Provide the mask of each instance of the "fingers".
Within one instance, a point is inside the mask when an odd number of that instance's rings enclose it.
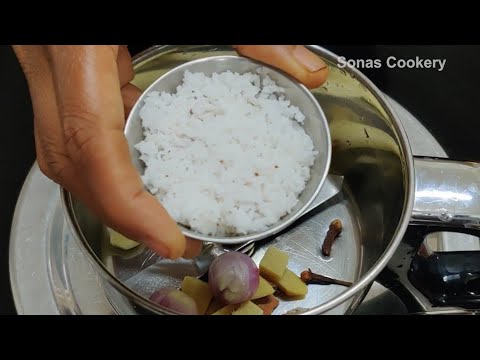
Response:
[[[125,116],[125,120],[127,118],[131,111],[141,94],[141,90],[139,89],[135,86],[131,84],[126,84],[128,85],[123,86],[121,90],[121,92],[123,100]]]
[[[189,259],[193,258],[197,256],[201,253],[203,242],[198,240],[192,239],[187,237],[186,240],[186,248],[183,257]]]
[[[127,118],[142,92],[135,86],[129,83],[134,77],[134,73],[130,55],[126,46],[120,46],[117,58],[117,63],[119,74],[120,83],[122,87],[121,92],[124,106],[125,118]],[[201,251],[203,242],[189,238],[186,238],[185,249],[183,256],[185,258],[193,258],[199,255]]]
[[[33,110],[35,116],[34,127],[36,153],[38,165],[43,173],[54,181],[59,182],[60,178],[68,178],[73,176],[73,170],[70,164],[70,160],[64,150],[63,132],[58,114],[52,74],[47,58],[47,54],[43,46],[14,46],[14,50],[20,62],[28,83]]]
[[[309,88],[315,88],[321,85],[326,81],[328,74],[328,68],[326,63],[319,57],[303,46],[298,45],[235,45],[234,47],[240,55],[252,58],[278,68],[288,73]]]
[[[123,100],[125,115],[126,119],[134,106],[141,94],[141,90],[135,86],[129,83],[132,80],[134,75],[132,66],[131,65],[131,60],[128,53],[128,60],[124,60],[124,65],[126,69],[122,70],[126,73],[132,69],[131,76],[125,77],[123,78],[124,80],[128,79],[126,85],[122,82],[122,76],[120,74],[120,82],[122,86],[121,92]],[[183,257],[188,259],[193,258],[199,255],[201,251],[203,242],[189,238],[186,238],[185,249]],[[119,66],[119,72],[123,72],[120,67],[121,62],[118,60],[121,56],[122,50],[120,50],[118,56],[117,63]],[[126,66],[125,64],[129,65],[131,66]]]
[[[117,57],[117,63],[119,78],[121,89],[121,94],[123,99],[125,118],[126,120],[131,110],[140,96],[142,91],[130,83],[133,79],[135,74],[134,73],[131,56],[126,45],[119,46]]]
[[[183,255],[186,247],[186,240],[176,224],[155,197],[145,191],[140,177],[131,161],[128,144],[123,133],[124,121],[124,111],[119,78],[116,68],[117,55],[109,46],[63,46],[62,49],[50,47],[59,112],[63,127],[65,143],[67,152],[75,166],[78,176],[74,181],[83,184],[78,196],[89,201],[88,206],[94,210],[106,225],[135,240],[142,242],[160,255],[174,259]]]
[[[117,57],[117,65],[120,83],[120,85],[122,88],[126,85],[131,81],[132,81],[134,77],[134,73],[131,56],[128,50],[127,46],[123,45],[119,47]]]

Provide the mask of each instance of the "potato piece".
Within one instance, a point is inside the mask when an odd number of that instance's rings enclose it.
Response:
[[[231,314],[234,315],[263,315],[263,310],[252,302],[251,301],[247,301],[243,303],[242,303],[240,307],[235,311]]]
[[[260,275],[271,281],[277,283],[282,277],[288,264],[289,258],[288,254],[276,248],[271,246],[267,250],[259,265],[260,271]]]
[[[235,311],[235,310],[238,305],[234,305],[230,304],[225,306],[212,314],[213,315],[232,315],[232,312]]]
[[[308,291],[307,285],[293,272],[287,268],[281,280],[277,284],[280,290],[286,295],[290,297],[296,297],[300,298],[305,297]]]
[[[203,315],[205,314],[213,296],[211,292],[210,288],[208,284],[194,277],[187,276],[182,280],[181,290],[194,299],[197,305],[199,315]]]
[[[121,234],[111,229],[109,229],[110,237],[110,244],[115,247],[124,250],[130,250],[140,245],[139,243],[134,241],[127,238]]]
[[[259,307],[263,310],[263,314],[266,315],[271,315],[276,308],[277,308],[279,304],[279,300],[274,296],[273,295],[269,295],[269,296],[252,301]]]
[[[274,294],[275,290],[270,284],[270,283],[260,276],[259,279],[259,284],[257,289],[255,293],[251,298],[251,300],[253,300],[269,296],[270,295]]]

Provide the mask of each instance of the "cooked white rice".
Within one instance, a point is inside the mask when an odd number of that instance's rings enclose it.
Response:
[[[183,82],[174,94],[153,92],[147,96],[140,112],[145,139],[136,146],[146,167],[143,179],[146,186],[159,200],[176,221],[202,234],[216,236],[243,235],[265,230],[291,211],[310,176],[310,169],[317,155],[311,139],[301,127],[305,116],[282,95],[285,90],[279,87],[267,76],[262,75],[259,67],[257,74],[251,73],[242,74],[225,72],[208,77],[201,73],[185,72]]]

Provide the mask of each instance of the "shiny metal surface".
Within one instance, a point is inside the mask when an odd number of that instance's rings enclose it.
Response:
[[[316,219],[309,231],[312,235],[302,234],[306,248],[302,248],[303,241],[287,239],[297,260],[305,253],[304,259],[315,262],[310,267],[318,266],[322,269],[333,271],[339,278],[355,280],[353,287],[332,292],[333,296],[318,296],[316,304],[309,304],[306,314],[326,313],[342,304],[343,309],[350,309],[350,304],[357,304],[373,281],[390,259],[399,243],[408,224],[413,201],[413,161],[406,135],[391,106],[377,88],[356,69],[342,70],[336,67],[337,56],[318,46],[309,47],[324,58],[331,67],[328,83],[312,92],[323,109],[328,121],[332,139],[332,151],[331,174],[344,176],[343,198],[346,202],[339,208],[332,204],[333,213],[327,208],[315,215]],[[68,198],[62,197],[73,234],[86,250],[86,254],[104,281],[123,294],[134,304],[154,313],[159,313],[163,311],[152,304],[136,290],[119,281],[119,274],[113,272],[110,264],[102,260],[111,257],[103,226],[79,202],[68,203]],[[144,61],[136,73],[135,85],[144,90],[160,76],[175,67],[193,60],[225,54],[228,48],[219,48],[211,46],[166,46],[162,48],[156,47],[150,62]],[[332,219],[327,216],[340,216],[348,228],[345,228],[344,241],[337,244],[339,248],[345,245],[344,251],[337,251],[331,260],[310,256],[317,252],[325,235],[326,228]],[[305,230],[307,222],[293,225],[287,231],[294,236],[299,230]],[[124,254],[124,268],[128,268],[129,260],[136,254]],[[299,261],[297,271],[306,264]],[[323,289],[327,294],[332,291],[330,287]],[[320,222],[322,214],[327,217]],[[120,279],[126,279],[126,272]]]
[[[399,297],[394,294],[394,293],[378,283],[375,282],[359,307],[355,310],[354,315],[408,315],[408,310]]]
[[[288,267],[299,276],[302,271],[310,269],[315,273],[337,279],[355,283],[362,275],[365,248],[361,242],[361,232],[358,220],[358,211],[348,193],[344,193],[324,204],[315,215],[300,226],[294,228],[270,242],[266,242],[257,247],[257,251],[252,257],[258,265],[269,246],[274,246],[288,253],[290,257]],[[296,314],[307,314],[315,311],[320,305],[325,304],[347,292],[349,288],[336,285],[323,286],[309,285],[307,295],[304,300],[290,301],[281,299],[279,307],[275,310],[274,315],[286,314],[296,309],[300,309]],[[330,258],[322,255],[321,247],[330,223],[335,219],[341,219],[344,229],[341,236],[335,241]],[[351,298],[332,309],[328,309],[325,314],[334,315],[351,314],[355,298]],[[365,295],[362,291],[361,296]]]
[[[279,86],[285,89],[285,96],[291,104],[298,107],[306,117],[302,127],[311,138],[315,149],[319,153],[311,169],[311,176],[299,198],[298,204],[293,208],[291,212],[267,230],[252,234],[221,237],[208,236],[194,231],[180,224],[179,225],[185,235],[192,238],[208,242],[227,244],[239,244],[254,240],[260,240],[276,234],[283,230],[299,218],[315,199],[321,189],[330,168],[331,156],[331,140],[326,117],[322,109],[315,98],[308,89],[289,76],[262,63],[243,57],[238,56],[218,55],[189,61],[170,70],[157,79],[145,90],[132,109],[126,123],[125,133],[129,142],[131,158],[139,173],[144,174],[144,163],[139,159],[140,153],[134,146],[144,139],[144,133],[140,116],[140,111],[144,104],[145,99],[152,91],[173,93],[182,82],[186,70],[193,73],[200,72],[208,76],[226,71],[230,71],[241,74],[249,72],[260,75],[262,79],[268,76]],[[256,71],[261,68],[261,72]]]
[[[321,205],[314,214],[299,226],[295,227],[274,239],[255,243],[255,252],[252,257],[253,261],[258,265],[268,247],[275,246],[289,254],[289,268],[298,275],[309,268],[314,272],[341,280],[353,281],[357,280],[362,259],[362,249],[359,241],[359,230],[357,222],[356,210],[350,205],[350,201],[340,194]],[[189,260],[171,261],[163,258],[155,264],[129,278],[124,281],[127,286],[143,296],[147,296],[156,289],[169,286],[179,287],[185,275],[200,276],[197,260]],[[273,314],[282,315],[296,309],[301,309],[298,313],[306,312],[334,298],[345,291],[345,287],[334,285],[328,286],[310,286],[306,297],[302,300],[291,301],[285,298],[280,298],[280,304]],[[341,218],[345,228],[341,238],[334,244],[331,258],[325,258],[321,253],[320,247],[329,225],[332,219]],[[329,312],[329,314],[345,314],[352,312],[351,301],[347,301]]]
[[[436,225],[447,228],[478,230],[476,236],[480,236],[480,163],[470,162],[464,162],[445,159],[415,158],[415,164],[416,184],[414,208],[412,214],[412,224]]]
[[[82,250],[74,239],[65,223],[59,200],[58,187],[43,175],[35,164],[27,177],[18,201],[12,226],[10,242],[10,276],[16,307],[19,314],[68,314],[77,313],[74,308],[69,308],[56,304],[64,298],[75,299],[78,314],[128,314],[133,312],[131,306],[120,292],[108,288],[108,284],[99,277]],[[408,133],[414,155],[428,155],[442,157],[447,155],[428,131],[408,112],[394,100],[388,99],[400,118]],[[364,312],[362,298],[358,298],[357,310],[361,313],[383,313],[383,308],[392,306],[384,301],[393,298],[388,296],[381,296],[383,287],[375,281],[364,301],[368,304],[378,296],[383,301],[377,304],[380,308],[369,307]],[[62,273],[67,282],[59,281],[49,271]],[[58,218],[58,227],[50,224]],[[110,292],[108,300],[105,294],[105,290]],[[63,302],[70,307],[73,302]],[[427,311],[433,310],[427,306],[423,309]]]

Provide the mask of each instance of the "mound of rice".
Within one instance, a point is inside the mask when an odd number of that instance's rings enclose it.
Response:
[[[153,92],[147,96],[140,112],[145,139],[136,145],[146,166],[143,178],[144,184],[159,200],[176,221],[204,235],[219,236],[243,235],[265,230],[291,211],[310,176],[310,169],[317,155],[311,139],[304,131],[301,125],[306,117],[283,96],[284,89],[279,87],[267,76],[261,75],[260,67],[256,73],[239,74],[228,71],[208,77],[202,73],[185,72],[183,82],[174,94]]]

